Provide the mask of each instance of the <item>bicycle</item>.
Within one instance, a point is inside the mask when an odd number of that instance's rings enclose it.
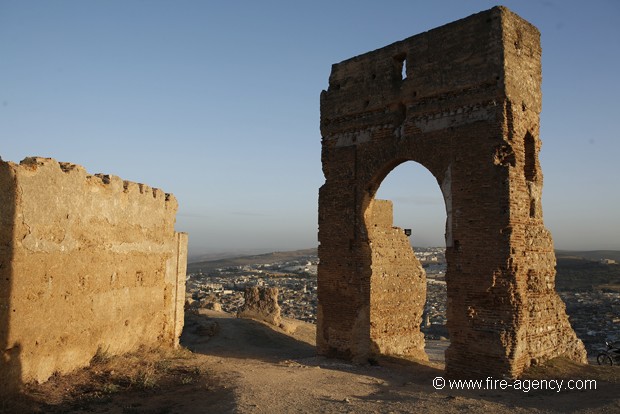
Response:
[[[600,351],[597,357],[597,363],[600,365],[608,365],[606,366],[620,365],[620,341],[610,342],[605,341],[606,349]]]

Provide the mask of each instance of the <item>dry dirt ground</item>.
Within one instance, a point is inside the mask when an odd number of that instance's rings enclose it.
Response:
[[[90,367],[65,376],[56,376],[43,385],[28,384],[20,397],[0,402],[0,412],[79,413],[393,413],[528,412],[601,412],[620,413],[620,367],[579,366],[563,360],[553,361],[548,367],[531,370],[525,378],[597,379],[597,389],[584,391],[516,390],[435,390],[432,384],[434,378],[443,375],[442,351],[445,345],[434,341],[429,363],[382,359],[371,365],[357,365],[316,356],[314,349],[314,325],[289,320],[285,321],[285,330],[249,320],[237,319],[226,313],[201,310],[198,315],[188,313],[182,343],[189,350],[146,352],[120,357],[110,357],[103,352],[94,359]]]

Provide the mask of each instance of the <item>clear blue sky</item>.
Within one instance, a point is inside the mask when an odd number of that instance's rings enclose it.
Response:
[[[320,161],[319,94],[327,85],[332,64],[489,8],[498,3],[489,1],[224,1],[53,0],[0,0],[0,157],[16,162],[35,154],[84,165],[89,172],[112,174],[174,193],[180,204],[176,229],[190,233],[190,254],[242,249],[283,250],[317,245],[317,193],[324,180]],[[620,116],[620,1],[531,0],[502,3],[540,28],[543,48],[543,111],[541,116],[542,164],[545,181],[543,200],[545,223],[552,232],[557,249],[620,249],[620,136],[616,122]],[[397,225],[414,228],[414,244],[443,245],[445,212],[438,187],[428,172],[408,162],[388,176],[378,195],[394,199]]]

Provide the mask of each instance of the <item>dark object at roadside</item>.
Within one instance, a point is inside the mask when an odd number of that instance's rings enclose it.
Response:
[[[610,342],[606,342],[606,348],[599,353],[597,357],[597,361],[599,365],[610,365],[608,366],[616,365],[620,365],[620,341]]]

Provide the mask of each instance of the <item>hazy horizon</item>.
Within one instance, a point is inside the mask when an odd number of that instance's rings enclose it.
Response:
[[[316,249],[318,245],[312,246],[308,246],[297,248],[291,248],[289,249],[285,248],[265,249],[259,248],[243,249],[211,250],[204,252],[196,252],[188,254],[190,261],[198,258],[206,256],[235,255],[241,255],[246,256],[257,255],[281,252],[296,251],[301,250]],[[591,249],[586,250],[578,249],[566,249],[555,247],[554,251],[569,252],[590,252],[607,251],[620,253],[619,249]],[[445,248],[445,245],[427,246],[416,246],[412,245],[413,249],[420,248]]]

